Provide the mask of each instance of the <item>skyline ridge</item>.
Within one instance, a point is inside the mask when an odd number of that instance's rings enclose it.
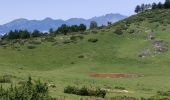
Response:
[[[134,13],[135,6],[139,4],[146,3],[161,2],[159,1],[164,2],[164,0],[121,0],[117,1],[113,0],[99,0],[101,1],[95,0],[70,0],[72,1],[64,0],[18,0],[4,0],[0,2],[1,3],[0,10],[1,14],[0,19],[0,25],[6,23],[15,19],[21,18],[32,19],[36,20],[41,19],[41,20],[47,17],[49,17],[55,19],[63,19],[65,20],[71,18],[83,18],[88,19],[94,16],[98,16],[103,15],[107,13],[113,12],[114,13],[120,13],[127,16],[133,15]]]

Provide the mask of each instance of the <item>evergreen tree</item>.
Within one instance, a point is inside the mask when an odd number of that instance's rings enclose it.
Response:
[[[57,33],[63,33],[65,35],[69,32],[70,28],[70,27],[65,24],[62,25],[58,28]]]
[[[87,27],[85,26],[87,25],[81,24],[79,26],[79,31],[85,31]]]
[[[31,37],[40,37],[42,35],[40,31],[36,30],[34,30],[31,35],[33,36]]]
[[[160,1],[157,6],[158,9],[160,9],[164,8],[164,6]]]
[[[51,27],[49,30],[49,33],[54,33],[54,31]]]
[[[164,4],[164,8],[166,9],[170,8],[170,0],[166,0]]]
[[[141,7],[141,12],[145,11],[145,4],[142,4]]]
[[[95,21],[91,21],[90,25],[90,29],[96,29],[98,26],[97,22]]]
[[[141,10],[141,8],[138,4],[135,9],[135,13],[139,13]]]
[[[157,4],[156,3],[152,3],[152,9],[157,9]]]
[[[78,32],[79,30],[79,26],[77,25],[73,25],[71,26],[70,27],[70,32]]]
[[[30,33],[26,30],[20,30],[19,32],[19,36],[21,39],[25,39],[30,38]]]
[[[8,34],[8,39],[18,39],[19,37],[19,33],[16,29],[15,31],[10,31]]]

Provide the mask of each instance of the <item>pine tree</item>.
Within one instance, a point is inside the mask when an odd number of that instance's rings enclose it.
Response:
[[[155,3],[152,4],[152,9],[157,9],[157,4]]]
[[[170,7],[170,0],[166,0],[164,4],[164,8],[167,9],[169,9]]]
[[[139,13],[141,10],[141,8],[138,4],[135,9],[135,13]]]
[[[164,6],[160,1],[157,6],[158,9],[160,9],[164,8]]]
[[[91,21],[90,25],[90,29],[96,29],[98,26],[97,22],[95,21]]]
[[[81,24],[79,26],[79,31],[85,31],[87,27],[85,26],[87,25]]]

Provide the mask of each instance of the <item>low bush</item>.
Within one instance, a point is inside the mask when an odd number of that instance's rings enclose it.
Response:
[[[31,44],[37,45],[41,44],[41,41],[40,41],[33,40],[28,42]]]
[[[115,85],[115,89],[125,90],[125,88],[124,87],[116,86]]]
[[[51,42],[55,42],[56,41],[54,37],[48,36],[50,37],[46,37],[44,40],[44,41]]]
[[[3,100],[55,100],[55,99],[50,97],[48,94],[48,88],[46,84],[44,83],[42,83],[39,81],[33,83],[31,77],[29,77],[28,81],[27,81],[19,86],[19,87],[11,85],[12,86],[7,89],[4,89],[1,85],[0,90],[0,99]]]
[[[161,96],[170,96],[170,91],[158,91],[157,94]]]
[[[7,41],[1,40],[0,41],[0,45],[7,45],[9,43]]]
[[[0,79],[0,83],[11,83],[11,77],[5,76],[1,76]]]
[[[106,32],[106,29],[101,29],[101,32]]]
[[[21,47],[17,45],[12,45],[11,48],[14,49],[19,49]]]
[[[78,58],[84,58],[84,55],[79,55]]]
[[[118,35],[122,35],[123,33],[123,31],[119,28],[118,28],[113,32]]]
[[[81,35],[77,36],[72,36],[71,35],[70,40],[74,41],[81,40],[85,37],[82,36]]]
[[[106,91],[99,89],[93,89],[95,90],[89,89],[86,87],[85,86],[81,88],[79,88],[72,86],[68,86],[64,89],[64,93],[73,94],[83,96],[92,96],[104,98],[106,94]]]
[[[97,30],[92,30],[91,32],[95,34],[99,33],[98,32]]]
[[[73,94],[78,94],[78,90],[80,90],[76,87],[72,86],[68,86],[64,89],[64,93]]]
[[[18,43],[23,46],[26,42],[26,40],[19,40]]]
[[[135,31],[136,30],[132,29],[127,32],[130,34],[131,34],[135,32]]]
[[[33,45],[28,45],[27,48],[30,49],[35,49],[37,47]]]
[[[67,40],[63,41],[63,44],[68,44],[74,42],[71,40]]]
[[[98,39],[92,38],[87,40],[89,41],[87,42],[95,43],[99,40]]]

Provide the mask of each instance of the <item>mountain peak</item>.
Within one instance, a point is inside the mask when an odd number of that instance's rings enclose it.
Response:
[[[53,21],[53,19],[49,17],[48,17],[43,20],[47,21]]]
[[[51,28],[57,29],[55,28],[57,28],[63,24],[74,25],[78,25],[82,23],[88,26],[86,27],[89,27],[91,21],[95,21],[99,24],[97,25],[106,25],[108,21],[113,23],[123,19],[127,17],[124,16],[119,14],[120,15],[116,14],[114,14],[110,13],[112,14],[107,14],[103,16],[95,17],[91,18],[91,19],[75,18],[71,18],[67,20],[63,21],[65,20],[55,20],[49,17],[46,18],[42,20],[28,20],[23,18],[17,19],[13,21],[6,24],[0,26],[0,34],[6,33],[10,31],[10,30],[14,30],[27,29],[28,31],[32,31],[36,29],[40,31],[47,31]]]
[[[28,20],[24,18],[20,18],[12,21],[14,23],[21,23],[29,21],[30,20]]]

